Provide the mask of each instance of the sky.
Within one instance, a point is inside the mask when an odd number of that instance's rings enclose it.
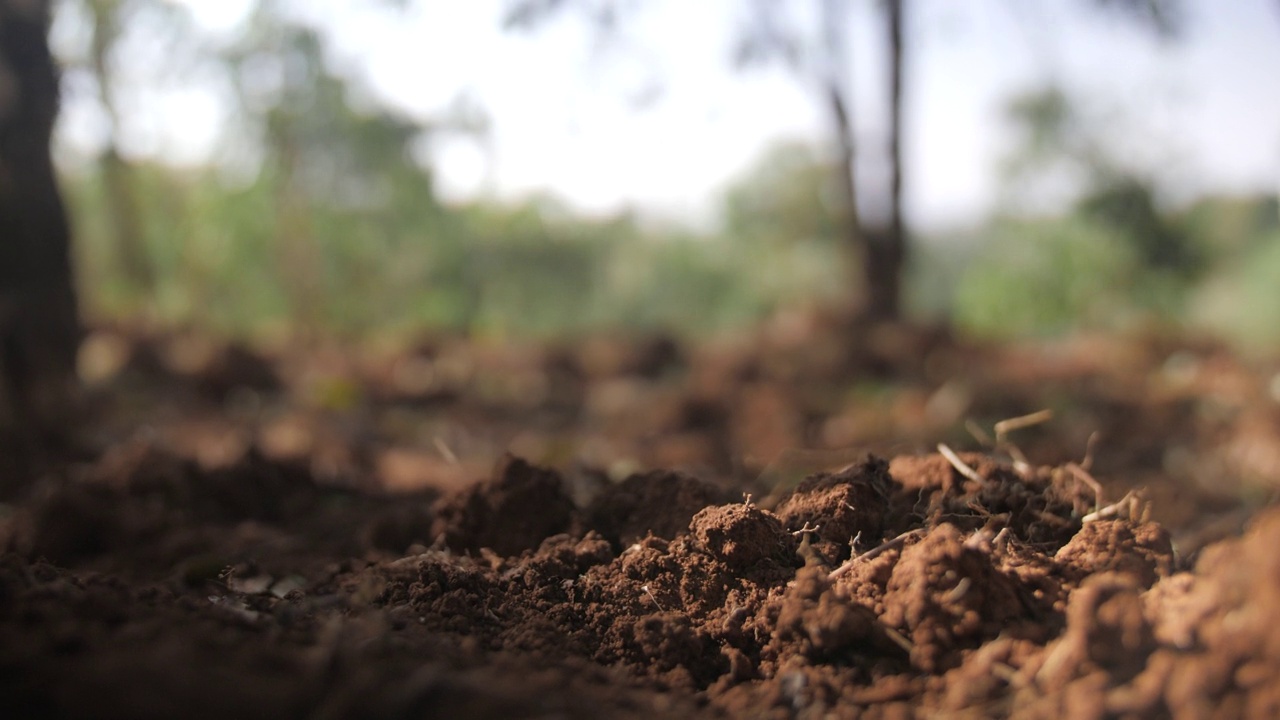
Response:
[[[785,138],[824,142],[829,130],[815,96],[797,77],[778,67],[739,71],[730,62],[742,0],[657,0],[619,5],[633,9],[619,36],[606,43],[591,24],[569,11],[531,32],[502,31],[503,0],[419,0],[404,14],[369,13],[367,0],[293,0],[296,11],[327,31],[333,41],[333,63],[360,78],[379,99],[426,121],[462,100],[485,111],[491,122],[488,140],[442,135],[425,149],[447,199],[551,192],[583,212],[610,213],[630,206],[664,218],[709,225],[725,187],[747,170],[769,144]],[[1081,0],[913,0],[908,3],[904,156],[906,219],[922,231],[977,224],[1000,202],[999,161],[1017,142],[1003,116],[1010,96],[1054,82],[1089,102],[1084,109],[1105,127],[1108,148],[1124,161],[1151,172],[1174,201],[1209,192],[1276,192],[1280,185],[1280,4],[1273,0],[1188,0],[1184,38],[1164,43],[1114,14],[1087,10]],[[226,146],[226,114],[217,81],[194,70],[191,78],[164,91],[132,91],[121,130],[127,152],[182,163],[204,162]],[[883,169],[887,106],[882,45],[874,0],[851,0],[851,74],[859,150],[866,159],[864,185],[873,191]],[[77,91],[72,78],[58,135],[62,146],[87,153],[100,143],[107,123],[91,92]],[[211,37],[231,38],[242,25],[251,0],[170,0],[189,11]],[[120,63],[140,78],[165,58],[141,48]],[[54,31],[55,46],[76,43],[76,23],[61,17]]]

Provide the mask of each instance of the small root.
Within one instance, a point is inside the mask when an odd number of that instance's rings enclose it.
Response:
[[[433,445],[445,461],[452,465],[459,465],[459,460],[457,456],[447,444],[441,436],[437,435],[433,437]]]
[[[1022,687],[1025,683],[1021,681],[1015,668],[1005,663],[997,662],[991,666],[991,674],[1013,687]]]
[[[1053,414],[1052,409],[1044,409],[1033,413],[1000,421],[994,425],[995,441],[996,449],[1006,452],[1012,459],[1015,471],[1025,478],[1030,476],[1033,470],[1033,466],[1018,446],[1008,440],[1008,434],[1016,430],[1024,429],[1052,420]]]
[[[1101,507],[1103,500],[1103,490],[1101,484],[1088,472],[1086,463],[1091,464],[1091,458],[1087,455],[1083,464],[1078,464],[1071,462],[1066,463],[1065,467],[1077,481],[1086,485],[1093,491],[1094,497],[1094,510],[1096,511]]]
[[[658,600],[651,590],[648,584],[644,584],[641,588],[643,592],[647,594],[655,606],[664,613],[666,610]]]
[[[899,535],[864,553],[852,557],[828,575],[828,580],[834,580],[847,573],[858,563],[872,559],[889,550],[902,545],[909,539],[924,532],[922,528],[918,528]]]
[[[945,595],[945,600],[950,603],[955,603],[960,601],[968,592],[972,586],[972,580],[967,576],[961,578],[955,587]]]
[[[1004,420],[995,423],[994,428],[997,445],[1003,443],[1009,432],[1041,424],[1052,419],[1054,412],[1050,409],[1044,409],[1033,413]]]
[[[809,522],[805,521],[801,529],[791,532],[792,536],[800,537],[809,533],[817,533],[821,526],[819,525],[810,526]]]
[[[1081,468],[1086,471],[1091,470],[1094,457],[1095,446],[1100,436],[1098,430],[1091,433],[1086,442],[1085,454],[1080,464]]]
[[[971,467],[964,462],[953,450],[943,443],[939,443],[937,447],[939,453],[943,455],[953,467],[958,472],[963,476],[980,484],[985,484],[986,481]]]
[[[1008,519],[992,516],[983,527],[975,532],[964,541],[964,548],[990,553],[1000,541],[1006,542],[1009,529],[1007,524],[997,532],[995,528]]]
[[[976,422],[970,418],[965,420],[964,425],[966,429],[983,448],[994,449],[996,443],[987,432]]]
[[[1088,523],[1118,517],[1127,517],[1131,520],[1136,521],[1142,517],[1142,505],[1140,497],[1133,491],[1129,491],[1125,496],[1118,501],[1086,515],[1081,519],[1082,523]]]

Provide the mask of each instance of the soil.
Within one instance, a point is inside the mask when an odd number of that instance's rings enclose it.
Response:
[[[94,444],[52,466],[31,492],[0,507],[0,705],[5,717],[115,718],[706,717],[1179,717],[1280,717],[1280,509],[1273,509],[1280,412],[1273,368],[1242,362],[1213,347],[1175,347],[1154,340],[1084,341],[1053,348],[964,347],[939,334],[892,328],[837,344],[818,326],[770,328],[736,345],[689,348],[670,339],[593,339],[570,348],[496,349],[455,340],[372,361],[323,350],[271,356],[205,344],[203,354],[176,350],[194,339],[102,330],[86,432]],[[957,432],[967,417],[982,427],[1044,407],[1056,411],[1050,422],[980,443]]]

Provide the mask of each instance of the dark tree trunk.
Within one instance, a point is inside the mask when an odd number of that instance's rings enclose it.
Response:
[[[47,454],[50,443],[65,436],[75,384],[75,356],[80,334],[71,274],[68,225],[54,174],[50,153],[51,134],[58,107],[58,80],[46,39],[49,22],[49,0],[0,0],[0,496],[13,495]]]
[[[902,106],[903,94],[903,0],[885,0],[890,54],[890,79],[891,107],[889,148],[890,162],[890,216],[887,231],[867,235],[866,277],[868,292],[867,314],[871,320],[896,321],[901,317],[901,277],[906,258],[906,236],[902,208],[902,163],[901,140],[903,120]]]
[[[857,203],[856,158],[850,117],[844,92],[833,84],[828,89],[829,110],[836,129],[838,158],[836,168],[839,175],[840,215],[844,226],[845,256],[851,278],[855,278],[867,269],[865,253],[865,239]],[[857,306],[857,296],[850,294],[851,305]]]
[[[845,255],[851,279],[867,270],[864,235],[857,201],[856,150],[849,93],[843,81],[848,67],[848,55],[846,51],[843,25],[846,15],[842,0],[822,0],[822,19],[824,51],[827,64],[822,81],[838,156],[836,166],[840,203],[839,216],[844,226]],[[850,305],[856,308],[858,299],[851,291],[849,298]]]

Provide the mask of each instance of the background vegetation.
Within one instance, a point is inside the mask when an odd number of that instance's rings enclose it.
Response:
[[[95,88],[110,122],[102,155],[65,164],[64,185],[74,222],[81,296],[90,318],[206,328],[234,336],[333,335],[354,340],[444,330],[492,337],[569,335],[604,327],[661,328],[693,335],[741,328],[785,307],[820,305],[842,294],[849,279],[832,202],[833,161],[821,147],[798,141],[777,144],[723,194],[720,227],[696,230],[652,221],[631,212],[603,218],[578,215],[552,196],[446,203],[437,198],[431,167],[417,150],[423,139],[442,133],[485,133],[484,113],[465,107],[432,123],[415,122],[369,100],[355,81],[331,69],[323,36],[267,0],[258,3],[249,33],[215,46],[197,43],[198,34],[170,4],[145,0],[64,0],[61,12],[79,17],[90,36],[62,47],[64,65]],[[1074,112],[1075,99],[1050,86],[1010,100],[1009,116],[1023,136],[1007,160],[1008,205],[982,226],[913,240],[904,301],[913,319],[953,323],[961,331],[985,337],[1044,335],[1083,329],[1211,330],[1254,348],[1280,346],[1280,214],[1275,197],[1208,197],[1177,207],[1164,200],[1158,178],[1121,166],[1097,142],[1098,128]],[[110,60],[131,26],[163,26],[180,68],[215,68],[234,90],[236,131],[254,139],[256,156],[233,173],[222,163],[182,167],[127,159],[119,146],[121,104]],[[1086,182],[1065,211],[1031,215],[1016,201],[1019,191],[1066,164]],[[263,67],[276,79],[262,87]]]

